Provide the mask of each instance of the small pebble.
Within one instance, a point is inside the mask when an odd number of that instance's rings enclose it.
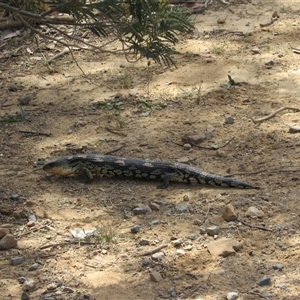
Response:
[[[211,227],[207,227],[206,230],[207,234],[211,236],[214,236],[219,234],[220,228],[217,226],[209,226]]]
[[[259,285],[260,286],[265,286],[270,285],[271,280],[270,279],[269,277],[265,278],[264,278],[260,280]]]
[[[22,257],[13,257],[15,258],[11,258],[11,265],[15,266],[18,265],[22,264],[24,262],[24,258]]]
[[[230,292],[228,293],[227,294],[227,300],[234,300],[238,299],[238,293],[236,292]]]
[[[284,267],[283,264],[279,263],[277,263],[273,265],[273,269],[275,270],[282,271]]]
[[[189,211],[187,210],[189,210],[187,205],[185,203],[181,203],[177,205],[176,206],[175,208],[177,213],[185,213]]]
[[[139,241],[139,245],[143,246],[151,244],[150,243],[150,241],[146,239],[142,239]]]
[[[20,104],[24,105],[28,105],[31,100],[31,96],[30,95],[26,95],[19,98],[19,100]]]
[[[37,270],[40,266],[38,263],[35,263],[31,265],[28,270],[31,271]]]
[[[188,237],[188,239],[193,240],[197,239],[196,238],[196,234],[190,234]]]
[[[156,260],[160,260],[166,255],[162,252],[156,252],[158,253],[154,253],[152,256],[153,259]]]
[[[152,263],[151,259],[147,258],[143,258],[142,262],[142,266],[145,267],[147,267],[151,265]]]
[[[21,299],[21,300],[25,300],[30,299],[30,297],[28,293],[26,292],[22,292]]]
[[[186,150],[190,150],[192,148],[190,144],[187,143],[183,145],[183,149]]]
[[[10,198],[12,200],[19,200],[19,195],[17,194],[12,194]]]
[[[146,214],[148,213],[148,209],[143,207],[136,207],[138,208],[134,208],[132,211],[134,215],[139,215]]]
[[[183,239],[181,238],[174,240],[171,242],[174,247],[178,247],[179,246],[183,243]]]
[[[141,227],[138,225],[136,225],[131,228],[131,233],[136,233],[140,232]]]

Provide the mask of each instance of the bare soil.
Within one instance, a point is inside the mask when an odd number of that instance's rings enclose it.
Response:
[[[299,299],[300,274],[299,269],[300,244],[299,233],[299,155],[300,133],[289,133],[289,127],[300,123],[299,112],[284,110],[273,117],[260,123],[254,123],[252,119],[262,118],[284,106],[299,107],[300,83],[299,54],[293,52],[290,47],[300,48],[300,1],[253,1],[210,7],[203,15],[193,16],[198,30],[182,38],[176,49],[181,53],[174,57],[178,68],[167,68],[156,65],[147,66],[146,59],[132,65],[121,56],[111,54],[95,55],[81,51],[74,52],[78,64],[88,76],[84,76],[69,54],[57,59],[48,67],[42,58],[57,52],[30,53],[25,51],[22,55],[5,59],[3,48],[1,61],[0,194],[0,222],[10,227],[18,242],[18,248],[0,252],[0,279],[1,299],[20,299],[23,287],[17,280],[21,276],[35,280],[37,286],[29,292],[31,299],[97,299],[171,299],[173,290],[177,299],[225,299],[228,292],[237,291],[241,299]],[[88,185],[82,176],[63,178],[46,176],[39,162],[68,154],[85,153],[105,153],[122,147],[112,155],[172,161],[183,159],[202,170],[219,175],[232,175],[252,184],[261,186],[261,190],[245,190],[173,183],[165,190],[156,189],[157,182],[112,178],[97,178]],[[101,242],[94,239],[92,244],[63,242],[72,238],[70,229],[88,230],[94,227],[111,230],[114,240]],[[233,256],[216,258],[207,251],[207,244],[221,237],[230,237],[243,243],[243,248]],[[213,137],[201,143],[202,148],[183,149],[181,139],[184,134],[194,130],[205,134],[208,125],[214,126]],[[165,257],[149,267],[143,267],[141,254],[162,244],[169,244],[163,250]],[[222,219],[222,210],[228,202],[234,206],[240,218],[253,227],[237,222],[229,224]],[[158,211],[150,211],[145,215],[133,216],[132,209],[138,206],[147,206],[152,200],[163,204]],[[200,233],[200,227],[194,224],[195,220],[203,221],[202,228],[217,224],[221,229],[217,238]],[[245,213],[251,205],[265,212],[262,218],[246,218]],[[172,238],[184,238],[184,243],[179,249],[187,248],[184,255],[178,255],[177,250],[171,243]],[[48,285],[58,279],[69,289],[47,290]],[[275,10],[281,17],[270,26],[260,27],[260,23],[267,23]],[[163,279],[155,283],[149,276],[150,268],[161,273]],[[17,266],[10,265],[10,259],[17,256],[25,257],[25,262]],[[173,208],[180,203],[188,205],[189,211],[181,214]],[[18,98],[31,95],[31,101],[20,109]],[[270,285],[258,286],[259,281],[266,276],[272,279]],[[27,225],[29,215],[35,215],[37,220],[32,228]],[[8,122],[20,114],[21,109],[23,114],[23,122]],[[138,223],[142,230],[135,235],[129,230]],[[273,265],[279,262],[285,266],[281,272],[273,269]],[[27,270],[36,261],[41,266],[35,271]],[[150,240],[150,245],[142,246],[138,243],[142,239]],[[228,74],[237,84],[229,87]],[[224,122],[228,116],[233,118],[233,124]],[[13,194],[19,194],[19,200],[10,199]],[[196,240],[187,239],[190,234],[196,234]],[[35,48],[25,40],[26,47]]]

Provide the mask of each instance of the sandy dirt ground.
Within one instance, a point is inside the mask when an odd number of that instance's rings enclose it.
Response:
[[[300,134],[291,132],[290,126],[300,126],[300,113],[292,110],[284,110],[273,117],[256,124],[252,121],[269,115],[282,107],[299,108],[300,92],[300,56],[291,47],[300,49],[300,1],[263,1],[253,0],[210,6],[203,15],[193,15],[197,31],[181,37],[176,49],[181,53],[174,56],[177,66],[169,68],[153,64],[148,67],[146,59],[132,65],[120,55],[107,54],[97,55],[81,51],[74,52],[78,64],[87,75],[83,75],[69,53],[46,66],[44,58],[59,53],[52,50],[29,53],[25,48],[36,49],[33,44],[23,40],[23,54],[7,57],[6,48],[1,49],[0,172],[0,221],[3,227],[8,228],[18,241],[18,247],[0,252],[0,281],[1,299],[20,299],[23,291],[22,280],[32,279],[35,285],[28,290],[29,299],[165,299],[225,299],[230,292],[238,292],[238,299],[300,299],[299,176],[299,158]],[[246,190],[180,183],[173,183],[165,190],[156,189],[157,182],[116,178],[97,178],[88,185],[82,176],[64,178],[46,175],[42,168],[44,162],[63,155],[82,153],[106,153],[119,148],[113,155],[149,159],[186,162],[202,170],[219,175],[232,175],[244,181],[260,186],[261,190]],[[227,257],[214,257],[207,249],[209,244],[224,237],[233,239],[243,244],[242,249]],[[213,128],[212,136],[189,150],[184,150],[182,138],[187,132],[196,131],[205,135],[208,128]],[[239,217],[238,221],[226,222],[221,215],[226,204],[232,204]],[[72,239],[71,229],[85,232],[97,227],[97,233],[80,241]],[[142,254],[164,243],[168,246],[161,250],[164,256],[158,259]],[[248,217],[246,211],[254,205],[263,216]],[[134,215],[132,211],[134,207],[146,207],[149,211],[143,215]],[[259,25],[269,21],[276,10],[280,18],[265,28]],[[220,233],[211,237],[204,229],[217,225]],[[19,98],[30,95],[29,104],[19,107]],[[24,263],[14,266],[10,263],[13,257],[23,257]],[[130,228],[140,225],[140,232],[133,234]],[[22,114],[22,122],[8,122]],[[175,239],[183,239],[176,248],[171,241]],[[154,202],[158,210],[149,210],[149,204]],[[161,275],[156,280],[150,276],[154,271]],[[228,74],[235,82],[234,86],[229,84]],[[264,278],[271,279],[264,285],[259,285]]]

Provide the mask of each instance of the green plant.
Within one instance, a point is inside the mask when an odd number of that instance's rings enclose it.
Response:
[[[218,55],[221,55],[225,53],[225,44],[221,45],[217,45],[213,44],[209,49],[211,53]]]
[[[130,88],[130,87],[132,84],[133,83],[132,76],[126,72],[124,74],[118,77],[118,80],[122,86],[122,88]]]
[[[102,224],[98,227],[96,227],[96,229],[94,232],[89,238],[95,241],[96,243],[101,244],[106,243],[110,243],[117,237],[117,233],[115,229],[113,224],[109,223],[110,224]]]

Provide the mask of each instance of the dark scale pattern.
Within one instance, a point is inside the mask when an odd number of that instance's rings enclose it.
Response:
[[[46,164],[43,169],[49,173],[65,176],[80,173],[84,173],[90,182],[93,178],[93,175],[101,174],[109,176],[119,176],[139,178],[150,179],[163,180],[163,185],[159,188],[166,188],[170,181],[184,181],[189,183],[193,181],[202,184],[214,185],[230,187],[247,188],[257,189],[260,188],[244,182],[237,179],[224,177],[207,173],[185,164],[159,161],[137,159],[95,154],[83,154],[81,155],[77,155],[58,158]]]

